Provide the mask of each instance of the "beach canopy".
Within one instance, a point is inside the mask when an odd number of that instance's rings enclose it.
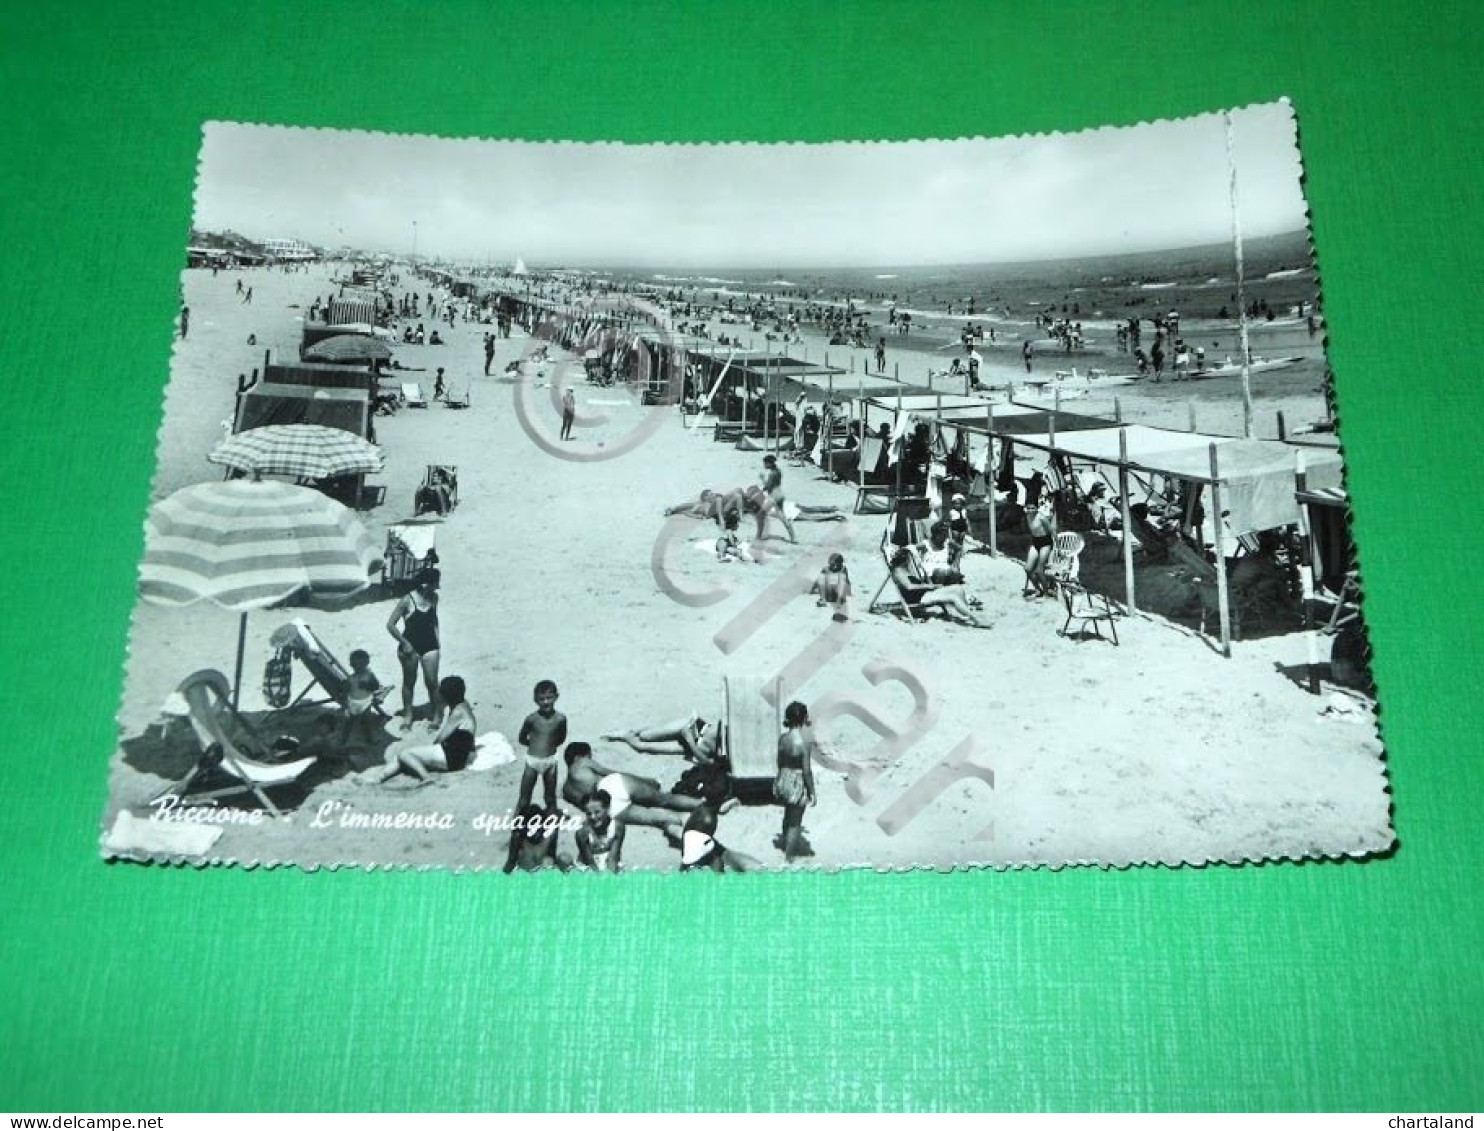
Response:
[[[1120,432],[1126,436],[1128,465],[1133,469],[1204,482],[1212,479],[1211,448],[1215,448],[1219,481],[1222,486],[1222,504],[1231,530],[1237,534],[1266,530],[1298,522],[1300,518],[1294,487],[1299,455],[1303,457],[1308,482],[1315,488],[1339,486],[1343,469],[1338,451],[1329,448],[1297,445],[1272,440],[1251,440],[1163,429],[1139,425],[1111,426],[1079,431],[1054,439],[1047,434],[1015,436],[1015,441],[1116,470],[1120,455]]]
[[[385,343],[374,337],[357,334],[338,334],[318,341],[304,350],[304,360],[343,363],[382,361],[392,358],[392,351]]]
[[[235,431],[242,432],[268,425],[288,425],[299,424],[322,425],[347,431],[357,436],[366,436],[369,430],[370,394],[367,388],[326,387],[261,381],[239,397]]]
[[[205,601],[239,612],[270,606],[306,589],[350,594],[370,585],[370,571],[379,564],[379,553],[368,532],[352,511],[313,489],[283,483],[236,480],[194,485],[181,489],[152,507],[146,523],[146,547],[140,574],[140,596],[153,603],[179,607]]]
[[[266,425],[238,433],[221,441],[207,457],[210,462],[246,474],[274,474],[314,480],[378,472],[384,468],[384,456],[380,449],[369,441],[343,429],[314,425]]]

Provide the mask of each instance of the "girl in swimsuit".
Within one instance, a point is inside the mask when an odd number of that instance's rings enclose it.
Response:
[[[576,834],[579,862],[594,871],[615,873],[621,870],[620,856],[624,837],[624,824],[610,812],[611,800],[608,791],[600,788],[591,793],[584,804],[585,822]]]
[[[454,675],[442,680],[436,691],[449,710],[432,743],[399,750],[392,748],[384,764],[356,780],[371,784],[380,784],[404,772],[420,785],[430,784],[432,772],[457,772],[467,767],[472,757],[475,746],[476,722],[472,709],[465,699],[466,691],[464,680]]]
[[[438,589],[441,571],[429,568],[417,575],[414,589],[398,602],[387,622],[388,631],[398,643],[398,654],[403,673],[402,695],[404,724],[410,728],[414,717],[413,702],[418,671],[421,670],[432,709],[435,728],[442,724],[443,706],[438,697],[440,648],[438,612]]]
[[[773,788],[774,800],[784,808],[781,833],[778,842],[789,862],[800,856],[813,854],[804,839],[802,826],[805,809],[816,801],[812,764],[814,742],[806,705],[796,701],[789,704],[784,713],[785,733],[780,737],[777,750],[777,772]]]

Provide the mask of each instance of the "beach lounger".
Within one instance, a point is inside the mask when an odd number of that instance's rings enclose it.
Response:
[[[772,785],[777,773],[777,748],[782,730],[780,692],[776,677],[729,676],[723,678],[725,742],[730,766],[732,794],[744,801],[767,802],[772,799]],[[764,696],[771,692],[772,703]]]
[[[392,524],[387,528],[387,539],[384,551],[381,581],[382,585],[388,587],[411,583],[419,573],[438,564],[438,557],[435,546],[437,525],[429,520],[407,522]]]
[[[401,400],[404,406],[410,408],[428,408],[428,402],[417,382],[402,382],[400,386]]]
[[[321,641],[306,622],[296,620],[277,629],[270,638],[270,646],[277,650],[287,652],[304,666],[311,676],[311,682],[283,709],[287,710],[306,702],[306,697],[318,686],[325,694],[326,698],[308,701],[308,705],[321,705],[333,703],[344,709],[348,708],[347,695],[350,672]],[[381,708],[381,702],[392,689],[389,685],[379,690],[370,709],[383,719],[391,717]]]
[[[199,759],[186,776],[154,796],[152,804],[172,794],[184,805],[249,793],[277,819],[284,815],[271,801],[267,791],[295,783],[317,761],[313,756],[275,764],[257,756],[263,745],[247,720],[231,707],[231,686],[226,676],[216,670],[203,670],[192,674],[176,688],[188,707],[190,724],[202,750]],[[211,785],[214,778],[222,784]]]
[[[459,500],[457,467],[449,465],[427,465],[423,482],[416,492],[414,503],[414,515],[434,513],[441,515],[449,513],[457,507]]]

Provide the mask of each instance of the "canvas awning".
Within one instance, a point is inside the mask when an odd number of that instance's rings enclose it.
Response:
[[[1252,440],[1160,429],[1140,425],[1110,426],[1058,435],[1054,444],[1047,434],[1016,436],[1014,442],[1105,467],[1116,474],[1121,433],[1127,438],[1127,464],[1131,469],[1207,483],[1212,482],[1211,450],[1214,445],[1224,512],[1228,512],[1228,525],[1235,535],[1270,529],[1299,522],[1299,505],[1294,492],[1294,477],[1301,453],[1311,488],[1339,486],[1343,469],[1337,450],[1296,445],[1274,440]]]

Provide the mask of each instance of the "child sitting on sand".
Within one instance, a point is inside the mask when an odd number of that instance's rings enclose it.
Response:
[[[557,764],[559,752],[567,737],[567,718],[554,709],[559,693],[555,681],[544,679],[536,684],[533,694],[537,709],[524,720],[517,741],[526,748],[517,812],[524,811],[531,803],[536,781],[542,780],[546,810],[555,811],[557,804]]]
[[[821,607],[828,605],[834,608],[833,619],[840,621],[848,620],[848,603],[853,591],[843,555],[834,552],[829,558],[826,566],[817,577],[810,592],[817,596],[817,605]]]
[[[517,870],[532,872],[553,868],[566,872],[572,867],[571,859],[558,852],[559,833],[562,822],[561,814],[555,811],[549,812],[533,804],[520,811],[510,838],[506,860],[503,870],[507,875]]]
[[[370,656],[364,649],[355,649],[349,655],[350,672],[345,684],[345,706],[337,741],[343,747],[348,743],[353,729],[359,739],[370,740],[374,732],[374,708],[390,689],[383,689],[379,681],[369,667]]]
[[[579,865],[594,871],[617,873],[622,869],[620,860],[625,828],[624,823],[612,815],[612,798],[605,789],[598,788],[589,795],[584,804],[584,822],[575,834]]]
[[[723,562],[744,561],[749,560],[737,532],[739,524],[738,516],[734,513],[730,513],[725,516],[723,534],[716,540],[715,547],[717,559]]]

